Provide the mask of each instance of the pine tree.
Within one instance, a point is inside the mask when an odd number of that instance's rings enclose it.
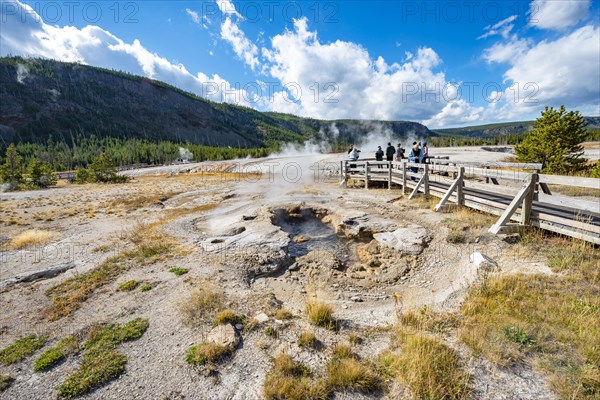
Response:
[[[557,111],[552,107],[546,107],[540,118],[536,119],[533,129],[521,143],[515,146],[518,161],[538,163],[542,163],[542,172],[563,174],[576,172],[585,169],[586,160],[582,157],[584,148],[580,145],[586,139],[587,133],[586,129],[587,123],[579,111],[568,111],[562,106]]]
[[[14,144],[10,144],[6,150],[5,163],[0,168],[0,178],[2,182],[8,183],[15,188],[21,183],[23,182],[22,169],[22,160],[15,147]]]
[[[57,183],[57,179],[56,175],[54,175],[52,167],[48,164],[42,163],[38,160],[34,158],[30,163],[28,167],[28,183],[30,187],[37,188],[46,188],[54,185]]]

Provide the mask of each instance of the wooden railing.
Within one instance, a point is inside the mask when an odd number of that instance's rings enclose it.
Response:
[[[372,159],[365,159],[355,161],[345,160],[341,162],[341,170],[342,184],[347,185],[349,180],[364,182],[364,186],[367,190],[371,182],[385,182],[390,191],[394,185],[399,186],[404,195],[410,189],[409,200],[420,192],[441,198],[433,210],[438,211],[450,202],[500,216],[498,220],[490,229],[493,234],[516,232],[527,226],[533,226],[600,245],[600,205],[596,211],[573,206],[561,206],[545,201],[539,201],[539,190],[550,195],[548,184],[552,184],[600,189],[600,179],[559,176],[538,174],[542,164],[520,163],[481,163],[431,159],[428,164],[413,163],[406,161],[376,161]]]

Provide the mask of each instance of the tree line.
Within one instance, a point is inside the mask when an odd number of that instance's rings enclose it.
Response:
[[[216,147],[167,141],[152,141],[141,139],[126,139],[111,137],[88,136],[75,138],[72,144],[68,144],[63,141],[56,141],[50,136],[45,143],[36,143],[20,142],[14,144],[15,149],[25,165],[29,165],[34,159],[48,165],[52,170],[57,171],[73,170],[79,167],[87,168],[89,164],[103,153],[117,166],[138,164],[161,165],[175,162],[180,159],[187,158],[197,161],[215,161],[251,157],[264,157],[277,150],[277,146],[253,148]],[[5,162],[7,149],[3,147],[0,151],[0,165]],[[182,154],[182,150],[191,152],[193,156],[185,158]]]

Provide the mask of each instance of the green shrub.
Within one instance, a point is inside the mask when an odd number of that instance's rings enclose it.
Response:
[[[171,272],[175,274],[176,276],[180,276],[188,273],[190,269],[177,267],[173,267],[169,269],[169,272]]]
[[[81,345],[85,350],[80,367],[64,381],[58,390],[58,398],[74,398],[89,392],[111,380],[119,377],[125,370],[127,359],[125,355],[118,350],[117,345],[123,342],[137,339],[142,336],[149,326],[148,319],[137,318],[121,326],[117,325],[96,325],[88,334],[88,340]]]
[[[134,290],[135,289],[140,285],[140,282],[136,280],[130,280],[128,281],[123,283],[119,285],[119,290],[121,291],[125,291],[125,292]]]
[[[201,343],[191,347],[188,352],[186,359],[189,364],[196,365],[204,365],[208,363],[215,363],[227,354],[232,350],[230,347],[226,346],[219,345],[214,343]]]
[[[1,350],[0,351],[0,360],[3,364],[8,365],[18,362],[32,354],[37,350],[45,345],[46,339],[44,336],[39,338],[35,335],[30,335],[16,341],[11,345]]]

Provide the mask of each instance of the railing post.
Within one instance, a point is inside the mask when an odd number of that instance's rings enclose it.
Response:
[[[368,189],[369,173],[369,162],[367,161],[365,161],[365,189]]]
[[[464,194],[463,190],[464,180],[464,167],[460,165],[459,170],[458,177],[457,179],[459,180],[457,186],[457,204],[463,206],[464,204]]]
[[[430,194],[429,189],[429,171],[428,164],[424,164],[424,192],[427,196]]]
[[[340,184],[342,184],[345,186],[347,186],[347,161],[343,160],[340,163],[340,170],[341,180]]]
[[[406,194],[407,176],[407,167],[406,162],[403,162],[402,165],[402,177],[403,181],[402,186],[402,193],[403,195]]]
[[[488,173],[486,170],[486,175],[485,180],[486,184],[489,184],[489,178]],[[484,168],[487,170],[489,170],[489,166],[486,165]]]
[[[392,184],[392,161],[389,161],[388,166],[388,190],[391,190]]]
[[[535,188],[537,184],[538,180],[538,174],[533,173],[530,177],[529,187],[527,193],[524,198],[522,204],[522,210],[520,224],[523,225],[529,225],[530,217],[531,215],[532,205],[535,195]]]

